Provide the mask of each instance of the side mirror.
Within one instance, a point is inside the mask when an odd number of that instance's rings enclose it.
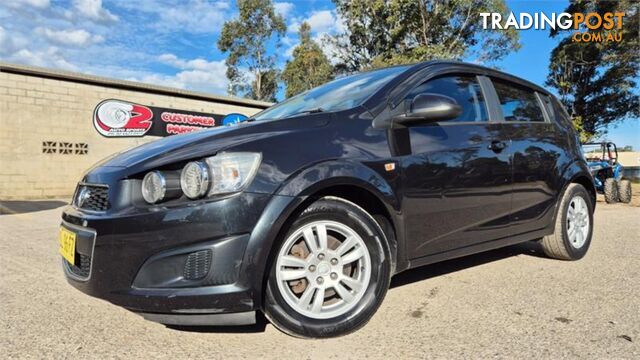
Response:
[[[393,122],[407,126],[454,119],[462,114],[462,108],[453,98],[438,94],[428,93],[418,95],[412,100],[410,109],[407,113],[399,115],[393,118]]]

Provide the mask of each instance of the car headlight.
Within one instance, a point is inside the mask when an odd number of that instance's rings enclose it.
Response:
[[[151,171],[144,176],[141,187],[142,195],[145,201],[151,204],[157,203],[161,201],[173,198],[180,196],[179,177],[173,172]]]
[[[209,187],[210,179],[209,170],[206,164],[200,161],[196,161],[194,162],[189,162],[183,169],[181,173],[180,180],[181,189],[186,196],[191,199],[196,199],[205,195]]]
[[[146,174],[143,179],[142,184],[142,195],[145,201],[152,204],[156,203],[160,201],[164,198],[166,191],[166,182],[164,176],[158,171],[153,171]]]
[[[188,162],[181,171],[151,171],[144,176],[142,183],[142,196],[146,202],[153,204],[170,199],[179,197],[183,194],[190,199],[198,199],[206,195],[211,196],[232,193],[242,191],[254,178],[261,161],[261,153],[223,153],[198,161]]]
[[[210,157],[205,160],[211,172],[212,176],[211,188],[208,193],[209,196],[237,192],[243,190],[251,181],[257,172],[262,157],[260,153],[240,152],[232,153],[223,153]]]

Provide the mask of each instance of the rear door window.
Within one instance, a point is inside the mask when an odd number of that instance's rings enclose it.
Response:
[[[516,122],[545,122],[544,117],[538,100],[534,91],[512,83],[500,80],[493,79],[492,81],[500,102],[499,105],[502,111],[505,121]]]
[[[410,91],[405,98],[406,109],[410,106],[411,102],[417,95],[429,93],[443,95],[453,98],[462,108],[462,114],[456,118],[446,121],[449,122],[484,122],[488,121],[487,108],[481,89],[476,76],[470,75],[449,75],[429,80]]]

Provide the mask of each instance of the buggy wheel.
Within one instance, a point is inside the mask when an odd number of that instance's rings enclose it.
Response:
[[[632,191],[631,182],[628,180],[624,179],[617,182],[617,188],[619,201],[623,203],[630,203],[631,201],[632,195]]]
[[[608,203],[614,203],[618,201],[619,196],[618,192],[618,188],[616,180],[613,178],[607,178],[604,183],[604,193],[605,201]]]

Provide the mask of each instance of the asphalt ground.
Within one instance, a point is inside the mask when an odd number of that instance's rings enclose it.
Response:
[[[62,272],[57,243],[60,209],[0,216],[0,358],[209,358],[281,359],[316,358],[551,358],[640,359],[640,201],[636,192],[634,204],[606,204],[599,200],[595,216],[595,234],[590,251],[584,259],[574,262],[546,259],[534,243],[523,244],[420,268],[397,275],[379,311],[363,329],[342,338],[323,340],[301,340],[284,335],[267,322],[249,327],[186,329],[173,329],[146,321],[134,314],[103,301],[84,295],[67,284]]]
[[[48,200],[22,201],[18,200],[10,201],[6,200],[4,201],[0,201],[0,215],[12,214],[16,214],[40,211],[45,210],[57,208],[65,205],[69,202],[62,200]]]

